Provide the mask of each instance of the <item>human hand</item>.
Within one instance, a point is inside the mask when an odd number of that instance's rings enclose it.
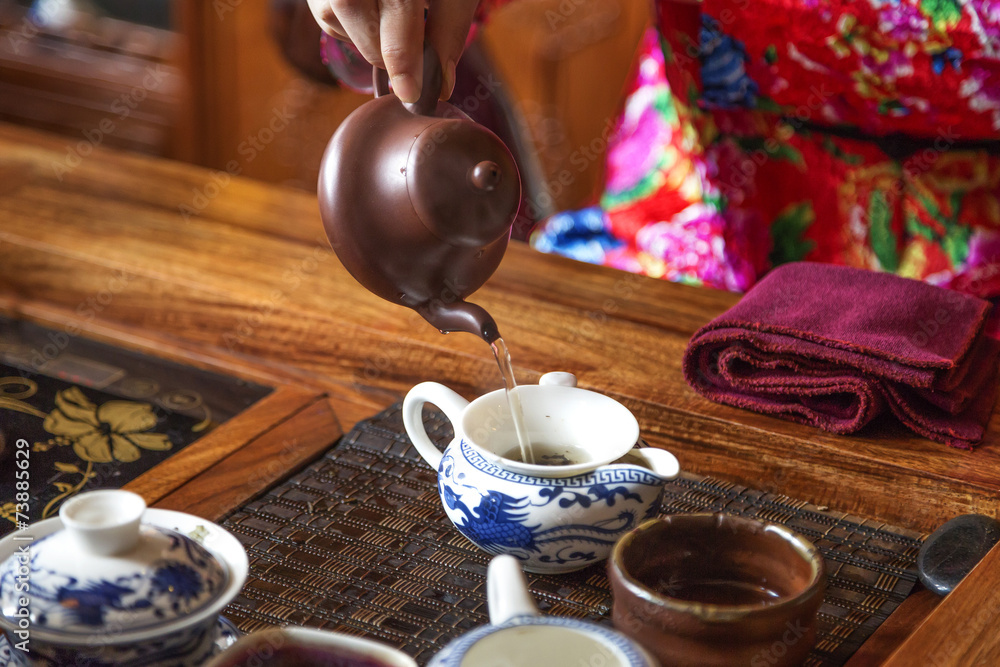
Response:
[[[337,38],[351,41],[369,62],[387,71],[395,93],[404,102],[417,102],[422,88],[422,59],[424,38],[432,45],[441,60],[443,81],[440,99],[450,98],[455,82],[455,66],[462,53],[478,0],[308,0],[314,18],[327,33]],[[427,12],[426,25],[424,18],[425,8]]]

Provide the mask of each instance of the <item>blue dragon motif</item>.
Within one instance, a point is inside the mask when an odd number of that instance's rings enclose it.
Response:
[[[557,499],[560,507],[569,508],[575,505],[585,508],[602,501],[612,508],[619,500],[641,502],[641,497],[622,486],[592,485],[583,493],[557,488],[540,489],[541,503],[533,504],[529,497],[515,497],[497,490],[483,490],[463,482],[464,475],[455,473],[454,459],[447,455],[442,460],[439,479],[439,491],[445,507],[462,516],[453,516],[453,522],[462,534],[491,554],[510,553],[524,560],[536,555],[541,562],[560,563],[597,560],[597,551],[587,550],[583,545],[589,544],[595,547],[611,546],[623,532],[638,524],[636,512],[625,508],[614,517],[590,524],[568,524],[542,530],[539,523],[530,524],[531,507],[544,507]],[[567,543],[553,554],[541,552],[559,543]]]
[[[497,491],[491,491],[481,494],[479,504],[472,508],[468,507],[451,486],[444,486],[442,495],[446,505],[451,509],[460,511],[464,516],[464,521],[455,523],[461,532],[484,549],[492,553],[501,553],[504,548],[517,548],[529,551],[537,550],[534,545],[534,538],[539,525],[530,526],[523,522],[528,516],[528,512],[522,511],[527,505],[526,498],[517,499]]]

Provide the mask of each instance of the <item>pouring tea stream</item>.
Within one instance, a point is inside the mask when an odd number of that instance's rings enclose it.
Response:
[[[418,101],[404,104],[389,89],[386,71],[374,68],[375,96],[348,116],[334,133],[323,156],[318,185],[320,210],[328,240],[343,265],[362,286],[383,299],[413,309],[443,333],[462,331],[472,333],[491,345],[505,382],[514,422],[520,419],[510,358],[494,319],[482,307],[464,300],[491,277],[505,253],[522,192],[517,166],[507,146],[494,134],[453,105],[438,100],[442,74],[439,56],[428,45],[424,52],[423,90]],[[519,440],[525,460],[533,460],[528,440]],[[517,432],[524,437],[523,425]]]

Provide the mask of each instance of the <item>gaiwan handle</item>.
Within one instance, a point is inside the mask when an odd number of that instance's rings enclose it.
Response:
[[[413,114],[432,116],[436,108],[441,91],[443,76],[440,59],[433,47],[425,41],[423,56],[423,77],[421,94],[417,101],[412,103],[403,103],[404,107]],[[376,98],[390,93],[388,71],[378,67],[373,67],[373,81]]]
[[[540,613],[530,593],[519,561],[513,556],[505,554],[494,557],[489,564],[487,574],[487,601],[491,625],[500,625],[514,618],[524,616],[536,616]]]

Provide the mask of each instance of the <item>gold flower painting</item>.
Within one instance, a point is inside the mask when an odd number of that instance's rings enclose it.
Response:
[[[33,520],[44,519],[56,514],[62,502],[88,487],[121,486],[203,434],[204,422],[165,410],[148,402],[122,400],[94,390],[88,390],[39,376],[35,379],[18,376],[0,377],[0,421],[6,424],[15,423],[8,437],[26,438],[27,433],[31,435],[31,494],[37,507],[32,507]],[[15,521],[13,498],[4,493],[0,498],[0,534],[12,529]]]

